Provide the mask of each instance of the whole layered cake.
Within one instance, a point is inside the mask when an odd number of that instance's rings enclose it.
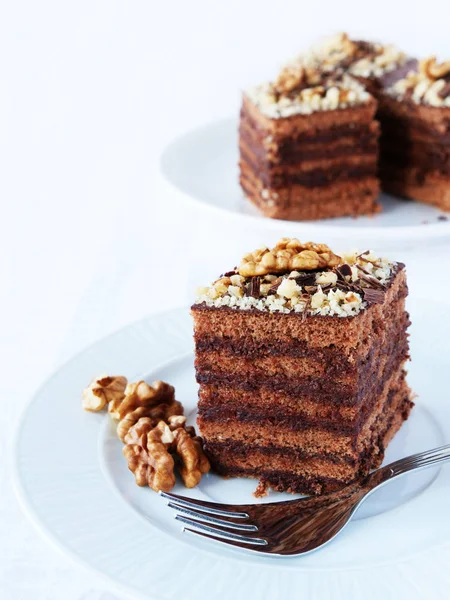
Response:
[[[212,467],[221,475],[253,477],[260,480],[259,491],[269,486],[277,490],[316,494],[337,489],[360,478],[381,464],[386,446],[408,416],[412,406],[410,390],[405,379],[404,364],[408,357],[407,329],[410,321],[404,305],[407,289],[404,265],[377,256],[372,252],[351,252],[338,257],[326,246],[285,238],[272,249],[262,248],[244,257],[239,267],[224,274],[208,288],[202,288],[192,308],[196,350],[195,369],[199,385],[198,423]]]
[[[433,204],[444,210],[450,210],[449,164],[450,96],[450,63],[437,64],[435,57],[420,62],[393,46],[351,39],[343,32],[290,61],[281,71],[275,80],[246,90],[243,96],[239,135],[240,157],[240,183],[245,194],[266,216],[285,219],[306,220],[353,215],[372,214],[380,210],[377,200],[379,189]]]

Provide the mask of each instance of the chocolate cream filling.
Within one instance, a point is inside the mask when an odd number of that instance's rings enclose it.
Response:
[[[290,491],[304,493],[322,493],[326,491],[331,491],[360,478],[376,467],[382,462],[385,446],[408,416],[413,405],[406,393],[391,415],[380,424],[380,429],[373,432],[373,439],[368,447],[361,452],[356,460],[349,464],[354,465],[353,474],[342,477],[329,477],[330,474],[337,470],[333,468],[334,460],[330,455],[326,457],[330,467],[322,468],[316,473],[306,467],[306,474],[301,474],[301,465],[297,466],[296,472],[292,470],[279,470],[266,468],[272,454],[275,458],[276,454],[265,450],[268,460],[264,462],[264,455],[259,455],[259,466],[244,468],[241,458],[247,455],[251,459],[252,448],[246,447],[237,448],[236,461],[234,465],[230,461],[235,446],[223,447],[219,444],[214,443],[211,447],[210,459],[215,470],[220,474],[227,476],[234,476],[257,477],[279,491]],[[291,456],[294,461],[296,456],[286,453],[286,449],[281,449],[285,457]],[[304,460],[304,456],[298,456],[299,460]],[[258,452],[262,449],[258,448]]]
[[[357,375],[360,369],[365,367],[380,351],[387,352],[393,350],[397,343],[396,340],[390,340],[386,347],[387,336],[384,331],[377,334],[373,332],[361,342],[357,350],[349,356],[342,352],[336,347],[311,348],[305,340],[292,339],[291,341],[279,341],[275,337],[257,340],[249,336],[232,338],[216,337],[214,333],[210,336],[195,336],[196,362],[200,370],[203,363],[208,368],[209,354],[240,358],[252,361],[256,359],[275,357],[302,358],[308,361],[322,366],[322,370],[326,369],[328,376],[334,375],[339,376],[349,374]],[[404,312],[402,305],[396,315],[396,326],[389,329],[389,333],[395,336],[399,332],[405,332],[410,323],[408,314]],[[302,367],[306,364],[302,362]]]
[[[369,177],[375,177],[377,170],[375,155],[373,163],[362,166],[354,165],[344,161],[340,164],[332,167],[314,169],[296,173],[272,175],[268,169],[264,166],[256,163],[245,153],[241,151],[241,166],[245,165],[252,170],[257,173],[264,185],[273,189],[282,188],[293,184],[297,184],[307,187],[315,187],[326,186],[338,182]]]
[[[300,377],[287,378],[274,375],[268,376],[260,375],[256,378],[245,373],[207,372],[200,369],[196,369],[197,382],[201,384],[210,384],[233,387],[248,390],[257,390],[261,388],[267,388],[274,391],[281,391],[295,397],[307,396],[309,398],[315,398],[317,402],[334,404],[353,405],[360,404],[373,387],[384,385],[370,363],[367,371],[350,384],[345,384],[321,377]],[[397,339],[398,351],[387,362],[387,368],[395,368],[408,358],[408,347],[404,334]]]

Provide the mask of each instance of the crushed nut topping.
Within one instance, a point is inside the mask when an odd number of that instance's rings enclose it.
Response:
[[[262,248],[244,257],[239,270],[242,280],[238,286],[242,291],[241,295],[229,290],[218,292],[215,283],[196,299],[195,304],[202,304],[208,307],[224,307],[243,310],[255,310],[286,313],[294,312],[306,315],[339,316],[343,317],[354,316],[372,304],[383,302],[387,284],[397,268],[397,264],[370,251],[360,253],[356,251],[344,253],[339,257],[323,244],[302,244],[296,239],[283,238],[274,249]],[[302,257],[301,267],[291,260],[293,256],[297,256],[302,252],[308,252]]]
[[[287,117],[298,114],[310,114],[316,111],[324,111],[341,109],[370,102],[371,95],[355,80],[347,76],[336,78],[319,76],[312,71],[306,80],[300,67],[286,67],[275,84],[270,82],[247,89],[245,93],[252,103],[268,118],[275,119]]]
[[[324,244],[317,244],[310,242],[302,243],[298,240],[294,238],[282,238],[273,249],[264,247],[244,256],[239,267],[239,274],[245,277],[281,273],[297,269],[304,270],[314,270],[320,268],[331,267],[336,266],[339,262],[340,258],[331,251],[329,247]]]
[[[351,40],[347,33],[339,33],[322,41],[318,46],[311,49],[297,59],[308,64],[315,64],[317,69],[323,72],[338,72],[346,70],[349,74],[361,77],[380,77],[404,64],[408,59],[406,54],[393,45],[384,45],[377,43]]]
[[[126,377],[102,375],[91,381],[88,387],[83,390],[82,397],[82,405],[85,410],[95,412],[103,410],[110,402],[119,402],[124,398],[127,381]]]
[[[436,107],[450,107],[450,60],[442,63],[437,63],[435,56],[420,61],[418,73],[411,71],[403,78],[397,81],[385,90],[389,95],[398,99],[398,100],[407,99],[416,104],[421,104]]]

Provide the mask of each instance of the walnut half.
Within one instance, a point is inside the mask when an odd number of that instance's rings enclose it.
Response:
[[[168,447],[173,439],[173,435],[166,423],[161,422],[154,428],[141,427],[140,443],[126,444],[123,449],[123,453],[127,460],[128,466],[135,476],[136,482],[139,486],[148,486],[156,491],[169,491],[175,486],[174,460],[168,451]]]
[[[435,56],[432,56],[427,59],[421,60],[419,64],[419,71],[422,75],[431,80],[437,80],[445,77],[450,74],[450,61],[446,61],[442,63],[438,63]]]
[[[334,254],[329,247],[324,244],[318,244],[310,242],[302,243],[298,240],[294,238],[282,238],[273,249],[266,248],[255,250],[254,252],[244,256],[238,270],[240,275],[246,277],[262,275],[283,273],[294,270],[311,270],[329,268],[336,266],[340,263],[340,257]]]
[[[121,402],[125,395],[125,389],[127,385],[127,378],[120,376],[114,376],[102,375],[93,379],[90,383],[88,387],[83,390],[82,397],[82,405],[84,410],[95,412],[101,411],[111,402]]]
[[[143,486],[147,485],[156,491],[170,491],[175,484],[175,467],[176,465],[186,487],[191,488],[197,485],[201,479],[202,475],[208,472],[210,468],[210,464],[203,451],[201,439],[195,435],[194,427],[186,427],[186,417],[178,415],[169,417],[167,423],[160,421],[156,426],[151,418],[142,418],[129,429],[124,439],[126,445],[122,451],[127,459],[129,468],[135,475],[137,484]]]

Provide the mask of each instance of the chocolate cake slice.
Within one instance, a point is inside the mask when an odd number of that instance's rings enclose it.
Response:
[[[377,166],[379,126],[375,119],[376,101],[356,80],[348,77],[338,78],[298,63],[284,68],[275,83],[268,83],[249,89],[244,93],[240,124],[240,182],[246,196],[267,216],[280,219],[309,220],[348,215],[372,214],[380,210],[376,200],[379,190]]]
[[[262,485],[278,490],[314,494],[335,490],[362,477],[382,462],[386,446],[408,416],[412,406],[410,391],[405,379],[404,364],[408,357],[407,329],[410,321],[404,305],[407,289],[404,265],[380,258],[371,252],[336,255],[326,246],[284,238],[271,250],[264,248],[245,256],[239,267],[221,277],[210,288],[202,288],[192,308],[196,351],[195,368],[199,388],[198,423],[211,464],[220,475],[258,478]]]

